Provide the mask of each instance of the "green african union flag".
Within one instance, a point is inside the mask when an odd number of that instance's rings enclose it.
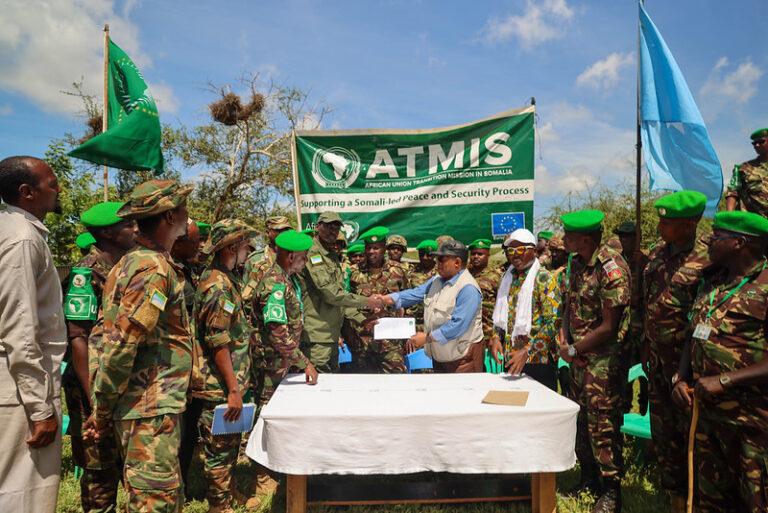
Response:
[[[108,130],[69,152],[71,156],[99,164],[126,170],[154,170],[158,172],[164,170],[164,160],[161,148],[161,128],[158,111],[155,101],[141,73],[130,58],[116,45],[110,39],[109,46],[108,100]]]

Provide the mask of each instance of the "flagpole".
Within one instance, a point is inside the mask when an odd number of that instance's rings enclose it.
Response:
[[[108,131],[108,83],[109,61],[109,25],[105,23],[104,30],[104,98],[104,102],[102,124],[102,133]],[[108,201],[108,168],[105,164],[103,167],[103,192],[104,202]]]
[[[641,215],[641,153],[642,149],[641,134],[641,65],[640,38],[640,25],[638,16],[637,39],[637,79],[636,132],[636,229],[636,238],[637,244],[636,251],[640,251],[642,240]],[[639,274],[641,272],[640,265],[640,260],[638,257],[635,272]],[[644,4],[644,0],[640,0],[641,4]]]

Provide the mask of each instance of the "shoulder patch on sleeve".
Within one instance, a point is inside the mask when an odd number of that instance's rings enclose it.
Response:
[[[609,259],[603,266],[603,268],[607,275],[609,280],[613,281],[622,277],[622,271],[620,267],[616,263],[613,259]]]
[[[234,312],[235,308],[236,305],[232,302],[226,299],[223,306],[223,310],[228,313],[231,314]]]
[[[322,262],[322,256],[320,255],[314,255],[310,257],[310,263],[314,265],[321,264]]]
[[[272,291],[266,302],[263,312],[264,323],[274,322],[283,324],[287,324],[287,317],[285,309],[285,285],[277,283],[273,285]]]
[[[150,303],[155,307],[161,311],[164,311],[167,301],[167,297],[159,291],[157,289],[153,289],[152,293],[150,295]]]

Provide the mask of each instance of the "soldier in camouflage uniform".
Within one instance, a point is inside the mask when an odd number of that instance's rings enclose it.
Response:
[[[580,408],[577,423],[576,453],[582,468],[582,480],[576,489],[594,489],[598,483],[598,469],[602,479],[602,493],[592,511],[598,513],[621,511],[621,493],[620,484],[623,473],[620,397],[622,376],[618,372],[620,345],[629,328],[630,274],[626,262],[618,252],[601,244],[603,212],[587,210],[565,214],[561,217],[565,230],[564,243],[567,251],[575,253],[572,263],[562,330],[565,340],[561,341],[560,356],[570,364],[572,394]]]
[[[549,240],[550,260],[550,264],[552,268],[552,274],[557,282],[561,295],[564,301],[567,289],[567,277],[570,257],[568,252],[566,252],[563,240],[563,234],[557,233]]]
[[[117,263],[109,274],[104,288],[103,307],[103,334],[97,352],[102,352],[92,388],[93,413],[86,422],[85,435],[98,441],[104,432],[113,428],[119,444],[124,463],[123,480],[128,511],[181,511],[183,502],[178,455],[180,440],[180,414],[185,408],[187,390],[192,370],[192,342],[184,299],[184,279],[182,270],[168,254],[173,242],[187,231],[186,197],[193,190],[191,185],[181,187],[174,180],[152,180],[136,186],[129,200],[116,214],[124,219],[136,219],[140,232],[136,246]]]
[[[436,274],[435,258],[432,253],[438,250],[438,244],[436,240],[427,239],[419,243],[416,248],[418,252],[419,262],[410,266],[410,271],[409,280],[412,287],[416,287],[425,283]],[[424,309],[423,304],[419,303],[409,308],[409,314],[415,318],[417,327],[419,330],[423,329],[423,321]]]
[[[366,296],[398,292],[410,288],[407,273],[400,263],[385,260],[387,227],[374,227],[362,234],[359,239],[365,242],[366,266],[353,271],[350,280],[350,292]],[[386,373],[405,373],[404,348],[404,340],[377,340],[373,338],[373,321],[378,318],[395,316],[397,314],[393,309],[387,308],[368,315],[363,323],[357,323],[355,343],[350,349],[357,372]]]
[[[85,513],[115,511],[117,507],[117,490],[121,475],[121,459],[114,436],[109,436],[97,443],[82,438],[82,425],[92,412],[90,397],[90,384],[92,377],[89,371],[88,339],[98,316],[105,281],[114,264],[129,250],[134,248],[137,230],[135,221],[118,218],[116,213],[123,203],[105,202],[96,205],[81,214],[80,221],[89,231],[95,242],[86,256],[75,264],[69,276],[69,284],[65,291],[64,314],[67,320],[68,350],[64,360],[69,363],[62,377],[62,385],[70,418],[68,433],[71,437],[73,462],[84,470],[80,482],[82,508]]]
[[[189,394],[202,401],[199,425],[202,440],[206,494],[211,512],[232,512],[230,501],[232,495],[249,509],[257,507],[259,503],[257,498],[246,499],[237,490],[233,477],[233,473],[241,443],[241,434],[212,435],[212,427],[215,408],[223,404],[228,405],[223,417],[230,422],[237,420],[242,412],[243,396],[248,392],[251,368],[248,326],[243,312],[239,282],[233,274],[237,265],[243,263],[247,257],[249,240],[256,235],[255,230],[239,220],[225,219],[214,224],[202,253],[214,257],[201,275],[195,299],[197,353],[199,374],[192,382]]]
[[[309,262],[299,275],[299,284],[304,294],[302,298],[304,309],[304,328],[302,334],[302,349],[319,372],[339,372],[338,359],[341,330],[345,317],[359,323],[365,319],[362,313],[353,310],[363,308],[378,308],[382,306],[381,300],[375,297],[365,297],[345,291],[344,279],[339,258],[332,248],[342,224],[340,216],[334,212],[328,211],[321,213],[315,226],[316,231],[312,247],[308,253]]]
[[[403,255],[407,250],[407,241],[404,236],[393,234],[388,237],[386,244],[386,248],[389,261],[400,263]]]
[[[643,285],[644,335],[642,357],[649,383],[649,398],[652,437],[661,475],[662,485],[669,495],[673,512],[684,511],[687,492],[687,463],[686,459],[687,437],[690,415],[671,404],[670,399],[683,347],[690,337],[689,314],[704,272],[710,266],[706,240],[696,239],[697,226],[706,205],[706,195],[693,191],[681,191],[660,198],[654,205],[659,215],[658,232],[664,242],[652,249],[644,272]]]
[[[317,384],[318,372],[315,367],[300,349],[300,342],[303,330],[303,308],[305,295],[296,278],[307,263],[307,250],[313,246],[312,237],[290,230],[280,234],[276,239],[277,251],[275,262],[267,271],[254,292],[252,300],[252,323],[254,327],[251,337],[257,339],[260,346],[264,348],[264,382],[258,399],[260,406],[266,405],[287,373],[304,371],[308,385]],[[257,464],[257,493],[268,495],[275,494],[278,483],[263,466]]]
[[[365,257],[364,244],[359,243],[355,243],[346,251],[350,267],[350,271],[359,267],[363,263],[365,262]]]
[[[641,352],[644,314],[643,316],[642,300],[643,288],[642,281],[643,271],[648,262],[647,252],[639,248],[636,233],[636,224],[631,222],[625,222],[615,229],[613,233],[618,236],[621,247],[621,253],[630,269],[631,283],[630,319],[629,331],[621,347],[621,370],[623,377],[622,407],[625,414],[631,410],[633,398],[633,384],[627,381],[629,368],[641,361]],[[642,408],[648,398],[645,385],[641,385],[640,404]]]
[[[537,235],[537,256],[542,266],[551,271],[551,260],[549,248],[549,244],[550,240],[554,234],[550,231],[540,231]]]
[[[493,312],[496,301],[496,296],[501,280],[501,274],[498,269],[490,268],[488,262],[490,255],[490,251],[491,241],[487,239],[477,239],[468,245],[470,253],[470,262],[471,266],[468,269],[480,287],[482,298],[482,319],[484,339],[486,347],[493,334]]]
[[[730,211],[737,210],[753,212],[768,218],[768,127],[754,131],[750,136],[754,148],[758,156],[754,159],[735,166],[733,170],[732,177],[726,189],[726,209]]]
[[[768,510],[768,364],[768,261],[765,256],[768,233],[768,220],[757,214],[744,212],[722,212],[716,214],[709,249],[710,260],[723,268],[705,281],[692,309],[692,337],[684,348],[680,379],[673,392],[674,401],[683,408],[690,408],[691,399],[686,391],[685,379],[691,377],[695,382],[694,394],[698,402],[699,416],[695,434],[694,466],[696,470],[694,507],[696,512],[764,512]]]

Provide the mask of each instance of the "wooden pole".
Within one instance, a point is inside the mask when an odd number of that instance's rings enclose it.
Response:
[[[695,437],[699,414],[699,399],[694,395],[693,398],[692,417],[689,433],[687,456],[688,464],[688,493],[686,505],[686,513],[692,513],[693,509],[694,491],[695,476],[694,467],[694,455]],[[689,387],[688,393],[693,394],[693,389]]]
[[[105,23],[104,30],[104,84],[103,95],[104,101],[102,125],[102,133],[108,131],[108,84],[109,62],[109,25]],[[105,164],[103,167],[103,192],[104,202],[108,201],[108,168]]]
[[[641,211],[641,156],[642,152],[641,131],[641,68],[640,45],[640,27],[638,18],[637,51],[638,60],[637,77],[636,136],[636,240],[636,253],[639,254],[642,242]],[[634,271],[638,276],[642,271],[640,258],[636,258],[635,267]],[[644,0],[640,2],[644,4]]]

